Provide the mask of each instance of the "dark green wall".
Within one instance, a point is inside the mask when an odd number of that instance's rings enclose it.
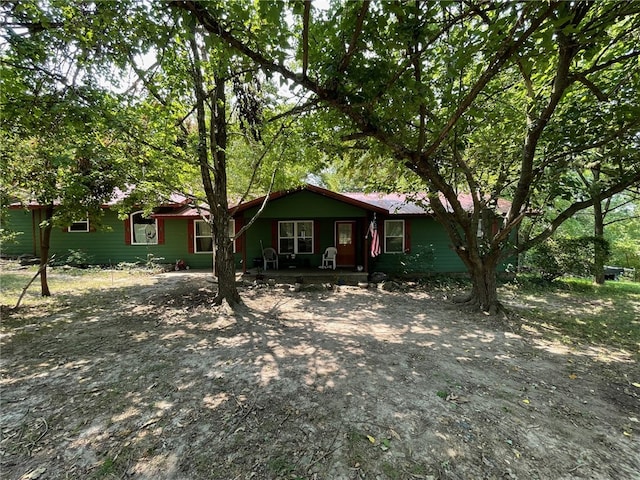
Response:
[[[326,247],[334,245],[334,229],[336,220],[356,221],[357,264],[364,264],[366,244],[364,240],[372,213],[362,208],[311,192],[303,190],[269,202],[262,214],[239,241],[239,248],[235,256],[237,268],[243,268],[242,262],[246,260],[248,268],[253,268],[254,258],[261,258],[262,248],[272,246],[274,222],[285,219],[298,220],[314,220],[317,224],[315,241],[318,253],[298,256],[308,259],[309,266],[316,267],[321,264],[321,255]],[[70,250],[82,251],[87,255],[90,263],[108,265],[123,262],[145,262],[150,253],[164,263],[172,264],[182,258],[190,268],[212,269],[212,254],[189,254],[188,226],[192,219],[170,218],[164,219],[165,241],[163,245],[127,245],[125,241],[124,222],[118,218],[115,212],[106,210],[98,231],[70,233],[59,227],[52,229],[51,252],[61,259],[67,258]],[[443,228],[432,217],[404,217],[410,228],[410,252],[403,254],[383,254],[375,259],[368,258],[368,270],[392,274],[429,272],[440,273],[467,272],[465,266],[450,246],[450,241]],[[34,251],[32,211],[12,210],[2,219],[3,227],[24,233],[18,237],[18,242],[2,245],[2,255],[38,254],[39,240]],[[259,208],[255,207],[241,213],[242,220],[245,224]],[[378,221],[381,225],[385,218],[378,214]],[[41,220],[36,217],[35,225]]]
[[[290,218],[294,219],[329,218],[347,218],[364,216],[365,210],[361,208],[321,195],[308,191],[303,190],[269,202],[260,218],[277,218],[281,219]],[[250,218],[260,207],[256,207],[245,211],[244,218]]]
[[[145,262],[151,254],[161,263],[174,263],[181,258],[192,268],[212,268],[212,254],[188,254],[188,219],[165,219],[165,242],[161,245],[127,245],[125,241],[124,221],[118,218],[115,212],[106,210],[96,231],[86,232],[68,232],[62,227],[53,227],[50,244],[51,254],[56,254],[57,259],[65,259],[71,251],[78,251],[85,254],[90,264],[113,265],[123,262]],[[40,221],[39,212],[11,209],[4,220],[9,229],[25,232],[18,237],[18,243],[2,245],[2,254],[12,256],[26,254],[39,255],[39,234],[36,229],[35,251],[32,232],[32,212],[35,216],[36,226]],[[92,228],[98,224],[93,221]]]
[[[22,254],[36,255],[33,245],[33,233],[32,212],[24,209],[10,209],[2,218],[2,228],[18,234],[14,241],[4,242],[0,246],[0,254],[8,256],[18,256]]]
[[[368,212],[361,208],[311,192],[303,190],[272,201],[265,208],[260,217],[250,228],[246,233],[245,242],[247,265],[250,269],[253,265],[253,259],[261,257],[262,247],[272,247],[277,249],[277,245],[273,244],[273,234],[274,222],[287,219],[296,220],[314,220],[317,224],[318,237],[314,239],[318,253],[314,254],[303,254],[298,256],[309,260],[309,266],[316,267],[320,265],[322,254],[327,247],[334,246],[335,242],[334,231],[336,220],[352,220],[357,221],[356,240],[365,237],[361,227],[366,221]],[[260,207],[256,207],[242,212],[245,222],[249,221]],[[357,258],[361,257],[360,252],[356,252]]]
[[[383,254],[373,260],[369,270],[398,274],[423,273],[427,272],[440,273],[466,272],[466,268],[460,259],[450,246],[450,241],[446,233],[439,223],[432,218],[420,217],[405,217],[405,226],[410,223],[410,252],[403,254]],[[384,238],[381,238],[381,247],[384,252]]]

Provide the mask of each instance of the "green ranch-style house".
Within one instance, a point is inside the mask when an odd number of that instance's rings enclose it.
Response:
[[[312,185],[305,185],[296,189],[272,193],[262,214],[234,243],[236,267],[241,272],[255,271],[264,267],[263,250],[272,247],[277,255],[277,269],[317,269],[323,265],[323,255],[328,247],[336,247],[335,268],[342,271],[381,272],[389,274],[418,273],[462,273],[467,270],[450,245],[450,240],[442,227],[423,205],[401,194],[338,193]],[[102,265],[144,261],[151,255],[170,265],[181,260],[191,269],[211,269],[213,243],[209,226],[201,211],[193,206],[187,198],[175,194],[167,203],[157,207],[149,217],[145,217],[142,210],[132,211],[124,221],[118,217],[114,207],[123,198],[121,193],[105,206],[100,228],[94,228],[91,219],[81,219],[63,228],[53,228],[49,253],[65,259],[71,252],[80,252],[89,264]],[[2,246],[2,256],[39,255],[41,229],[39,225],[44,217],[43,209],[34,202],[26,206],[13,204],[4,222],[6,228],[20,233],[16,241]],[[263,203],[263,197],[233,207],[234,216],[229,226],[229,235],[234,234],[253,217]],[[460,196],[463,205],[471,206],[471,197]],[[509,202],[504,201],[499,204],[500,211],[506,211]],[[276,268],[274,261],[266,267]]]

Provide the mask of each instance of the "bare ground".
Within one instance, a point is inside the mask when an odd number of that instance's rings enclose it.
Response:
[[[438,293],[416,288],[393,292],[352,287],[295,292],[287,286],[241,288],[246,307],[235,313],[209,303],[215,288],[205,275],[174,273],[131,278],[85,292],[83,298],[68,292],[68,302],[43,316],[31,305],[12,313],[3,312],[1,367],[0,462],[2,478],[19,479],[387,479],[640,479],[640,400],[638,356],[608,348],[555,343],[517,323],[457,311]]]

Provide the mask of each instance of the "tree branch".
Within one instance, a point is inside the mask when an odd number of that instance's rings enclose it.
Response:
[[[558,215],[545,230],[533,238],[529,239],[518,246],[516,251],[521,253],[550,237],[561,224],[578,212],[593,205],[595,199],[591,198],[590,199],[574,203],[567,208]],[[602,191],[598,198],[602,199],[607,198],[623,191],[630,186],[640,182],[640,172],[637,172],[626,179]]]
[[[303,22],[302,43],[302,59],[303,63],[302,70],[302,76],[303,78],[307,77],[308,62],[309,50],[309,26],[310,18],[311,0],[304,0]]]
[[[422,156],[423,158],[427,158],[434,154],[448,135],[458,121],[471,105],[475,99],[488,83],[492,79],[499,73],[502,67],[515,53],[521,46],[540,26],[553,12],[558,2],[550,2],[548,7],[536,18],[525,22],[524,13],[520,20],[516,23],[502,45],[490,61],[486,69],[464,98],[460,102],[458,107],[439,134],[434,142],[432,142]],[[526,22],[529,26],[525,31],[517,40],[513,40],[517,27]]]
[[[640,218],[640,215],[634,215],[626,217],[616,219],[606,222],[604,222],[604,226],[608,226],[619,222],[627,221]]]
[[[578,51],[577,45],[559,31],[557,37],[559,54],[551,94],[545,107],[537,118],[532,118],[531,113],[527,113],[529,125],[525,137],[525,141],[519,179],[507,217],[507,222],[519,216],[524,205],[528,198],[533,179],[533,164],[538,142],[549,121],[554,113],[571,81],[569,77],[569,69],[572,61]]]
[[[587,75],[593,73],[598,72],[618,63],[635,58],[640,56],[640,50],[635,50],[616,58],[610,60],[601,64],[595,65],[588,69],[580,73],[583,75]]]
[[[576,79],[587,87],[596,97],[599,101],[604,102],[610,100],[594,83],[587,79],[585,75],[581,73],[579,73],[573,76]]]
[[[357,45],[358,39],[362,32],[363,23],[368,11],[370,0],[363,0],[357,15],[354,30],[352,34],[349,46],[339,65],[337,70],[338,74],[346,71],[357,49]]]

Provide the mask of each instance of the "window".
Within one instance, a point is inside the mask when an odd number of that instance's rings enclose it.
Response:
[[[194,253],[209,253],[213,251],[213,242],[212,231],[211,226],[209,222],[205,220],[194,220],[194,238],[195,244]]]
[[[89,222],[88,217],[87,219],[73,222],[68,228],[67,231],[70,232],[89,232]]]
[[[232,241],[235,236],[235,219],[230,219],[228,227],[228,233],[230,240],[231,238]],[[232,249],[233,253],[236,253],[236,243],[234,240],[233,243]]]
[[[404,253],[404,247],[405,225],[404,220],[385,220],[384,225],[384,249],[385,253]]]
[[[194,253],[211,253],[213,250],[213,235],[211,226],[208,220],[194,220]],[[235,219],[230,219],[228,227],[228,235],[231,240],[235,235]],[[235,242],[233,242],[233,251],[235,254]]]
[[[283,221],[278,223],[278,237],[279,253],[284,254],[308,254],[313,253],[313,221]]]
[[[131,221],[131,245],[141,245],[158,244],[158,229],[157,220],[152,218],[144,217],[142,211],[132,213],[130,221]]]

